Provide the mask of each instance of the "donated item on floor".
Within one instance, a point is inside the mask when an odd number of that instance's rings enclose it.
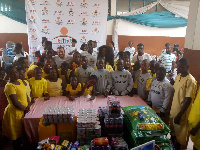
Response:
[[[90,144],[91,140],[94,138],[100,137],[101,135],[101,126],[99,125],[100,123],[97,117],[97,114],[95,109],[80,109],[78,113],[77,120],[77,140],[80,141],[80,145]]]
[[[159,145],[161,149],[170,149],[169,144],[170,146],[170,141],[168,140],[166,136],[169,132],[170,131],[166,124],[161,120],[158,116],[150,107],[146,106],[127,106],[129,107],[124,107],[122,108],[124,112],[124,123],[125,127],[124,128],[124,132],[126,140],[131,148],[143,144],[152,140],[155,140],[156,144],[158,144]]]
[[[50,137],[56,135],[56,125],[54,124],[44,124],[44,121],[43,116],[40,120],[38,128],[39,140],[40,141],[41,141]]]
[[[105,150],[111,150],[111,148],[109,144],[108,138],[106,137],[100,137],[102,138],[97,138],[93,139],[90,143],[90,149],[93,150],[98,150],[96,149],[100,150],[98,149]]]
[[[113,96],[109,96],[107,100],[107,108],[105,107],[99,107],[98,114],[99,114],[99,118],[102,128],[102,132],[103,136],[108,136],[109,138],[116,137],[121,137],[123,133],[123,117],[121,112],[121,108],[120,101],[116,98],[118,97]]]
[[[72,123],[57,123],[56,126],[57,135],[60,136],[60,143],[61,143],[65,140],[72,141],[76,141],[77,135],[77,126],[76,128],[77,122],[77,117],[75,116]]]
[[[128,146],[126,142],[125,140],[124,142],[124,139],[120,137],[118,138],[119,137],[115,138],[112,138],[111,143],[111,145],[112,149],[117,150],[122,150],[120,149],[127,150],[128,150]]]

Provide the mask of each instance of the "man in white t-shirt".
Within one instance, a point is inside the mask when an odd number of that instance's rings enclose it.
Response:
[[[70,55],[72,57],[75,51],[76,52],[77,51],[76,44],[77,43],[76,39],[72,39],[72,45],[71,46],[66,48],[65,53],[65,55]]]
[[[62,63],[66,61],[68,64],[71,64],[71,59],[68,59],[70,58],[65,56],[65,52],[64,47],[61,46],[57,48],[57,54],[59,54],[53,57],[53,58],[56,63],[58,70],[60,68]]]
[[[129,41],[128,44],[129,46],[125,48],[124,52],[127,51],[131,52],[130,53],[130,59],[131,61],[135,52],[135,48],[133,46],[133,41]]]
[[[149,61],[153,60],[152,59],[150,55],[151,54],[145,53],[144,52],[144,45],[141,43],[137,45],[137,53],[133,56],[132,61],[132,63],[134,63],[139,60],[143,61],[143,60],[147,59]]]

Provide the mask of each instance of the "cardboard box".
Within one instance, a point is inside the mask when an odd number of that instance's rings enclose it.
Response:
[[[50,145],[51,144],[58,145],[59,143],[59,141],[60,137],[58,136],[52,136],[49,140]]]

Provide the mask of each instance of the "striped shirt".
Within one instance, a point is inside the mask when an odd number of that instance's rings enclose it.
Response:
[[[176,60],[176,56],[173,54],[162,53],[158,58],[158,61],[161,60],[161,65],[165,68],[167,72],[171,71],[172,67],[172,62]]]

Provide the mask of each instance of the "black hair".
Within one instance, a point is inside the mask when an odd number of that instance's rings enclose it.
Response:
[[[68,67],[69,69],[69,64],[67,62],[63,62],[61,65],[61,67]]]
[[[34,69],[34,73],[35,73],[40,70],[43,70],[41,68],[37,67]]]
[[[97,82],[98,79],[96,75],[92,75],[88,78],[91,79],[95,79]]]
[[[2,67],[0,67],[0,71],[4,71],[5,73],[5,69]]]
[[[18,43],[16,43],[15,46],[16,49],[22,49],[22,44]]]
[[[165,47],[170,46],[170,43],[166,43],[165,46]]]
[[[22,64],[23,64],[25,59],[29,60],[25,57],[20,57],[17,61],[17,65]]]
[[[118,53],[120,57],[123,57],[123,53],[125,52],[121,51]]]
[[[189,67],[189,62],[186,58],[182,58],[177,62],[180,63],[188,67]]]
[[[78,78],[75,74],[71,72],[69,78],[76,77],[78,80]]]
[[[45,48],[48,49],[52,49],[52,42],[50,41],[45,41]]]
[[[81,54],[79,52],[75,52],[73,55],[74,58],[75,54],[79,54],[81,58]]]
[[[80,49],[84,51],[85,44],[86,45],[88,44],[84,43],[83,43],[80,48]]]
[[[130,58],[131,53],[128,51],[123,52],[126,53]]]
[[[149,62],[151,63],[156,63],[156,59],[155,61],[154,59]]]
[[[64,47],[60,45],[60,46],[56,48],[58,49],[64,49]]]
[[[17,68],[18,71],[23,70],[25,70],[25,66],[24,66],[21,64],[22,65],[18,65]]]
[[[141,43],[140,42],[137,46],[137,47],[142,46],[144,47],[145,46]]]
[[[113,45],[114,48],[114,44],[115,45],[113,41],[109,42]]]
[[[13,65],[9,65],[11,66],[6,67],[5,71],[8,76],[11,72],[11,69],[17,67]]]
[[[77,40],[76,39],[72,39],[72,42],[77,43]]]
[[[93,43],[97,43],[97,41],[92,41]]]
[[[49,73],[54,69],[55,69],[57,74],[57,78],[59,78],[59,74],[57,68],[58,67],[54,68],[56,67],[53,67],[49,69]]]
[[[163,67],[159,67],[158,70],[161,71],[165,76],[166,74],[166,69]]]
[[[42,37],[42,45],[46,40],[47,42],[47,38],[46,37]]]
[[[112,48],[108,46],[104,45],[98,48],[98,50],[99,54],[97,55],[103,55],[102,52],[102,51],[105,47],[106,50],[105,61],[110,63],[108,64],[111,65],[113,68],[114,62],[114,54]]]

